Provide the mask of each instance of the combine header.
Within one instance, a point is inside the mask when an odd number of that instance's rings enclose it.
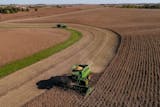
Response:
[[[92,91],[94,89],[89,86],[89,81],[91,78],[91,70],[90,70],[88,65],[78,64],[77,65],[73,65],[72,70],[72,74],[70,75],[59,76],[51,77],[51,78],[47,80],[43,80],[38,82],[37,85],[39,89],[50,89],[54,86],[58,86],[61,87],[66,90],[67,89],[71,89],[76,91],[82,94],[83,95],[90,94]]]

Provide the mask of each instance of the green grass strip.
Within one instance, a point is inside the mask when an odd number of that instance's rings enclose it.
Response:
[[[71,33],[70,38],[65,41],[47,49],[43,50],[28,57],[18,60],[12,62],[1,67],[0,68],[0,78],[4,77],[5,76],[18,70],[33,64],[37,62],[54,54],[61,51],[62,50],[68,47],[78,41],[82,36],[83,35],[79,32],[75,30],[71,29],[65,29]]]

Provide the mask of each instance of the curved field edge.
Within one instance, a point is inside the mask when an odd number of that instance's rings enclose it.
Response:
[[[70,29],[65,29],[71,33],[70,37],[65,41],[61,43],[58,44],[46,49],[32,55],[22,59],[14,61],[5,65],[1,67],[0,68],[0,78],[1,78],[8,75],[9,74],[14,72],[18,70],[33,64],[52,55],[58,52],[59,52],[64,49],[70,46],[76,42],[81,39],[82,35],[81,32],[80,32],[76,30]]]

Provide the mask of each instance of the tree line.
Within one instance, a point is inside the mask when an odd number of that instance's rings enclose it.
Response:
[[[119,7],[124,8],[139,8],[152,9],[160,9],[160,4],[143,4],[139,5],[133,4],[125,4]]]
[[[5,6],[7,7],[0,7],[0,13],[8,14],[12,13],[16,13],[20,11],[29,11],[29,8],[22,8],[10,6]]]

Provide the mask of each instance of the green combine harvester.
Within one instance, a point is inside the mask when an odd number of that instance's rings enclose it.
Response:
[[[89,81],[91,78],[91,71],[88,65],[84,65],[80,64],[81,65],[73,65],[72,70],[72,75],[68,77],[72,80],[73,83],[77,83],[73,85],[72,84],[72,89],[77,90],[81,93],[85,93],[87,94],[91,93],[92,89],[93,90],[89,85]]]
[[[50,89],[54,86],[58,86],[61,87],[66,90],[67,89],[71,89],[76,91],[82,94],[83,95],[87,95],[91,93],[93,89],[93,88],[89,86],[89,82],[91,78],[91,71],[88,65],[80,64],[75,64],[77,65],[73,65],[72,70],[72,74],[70,75],[59,76],[51,77],[51,78],[47,80],[43,80],[38,82],[37,85],[39,89]]]

